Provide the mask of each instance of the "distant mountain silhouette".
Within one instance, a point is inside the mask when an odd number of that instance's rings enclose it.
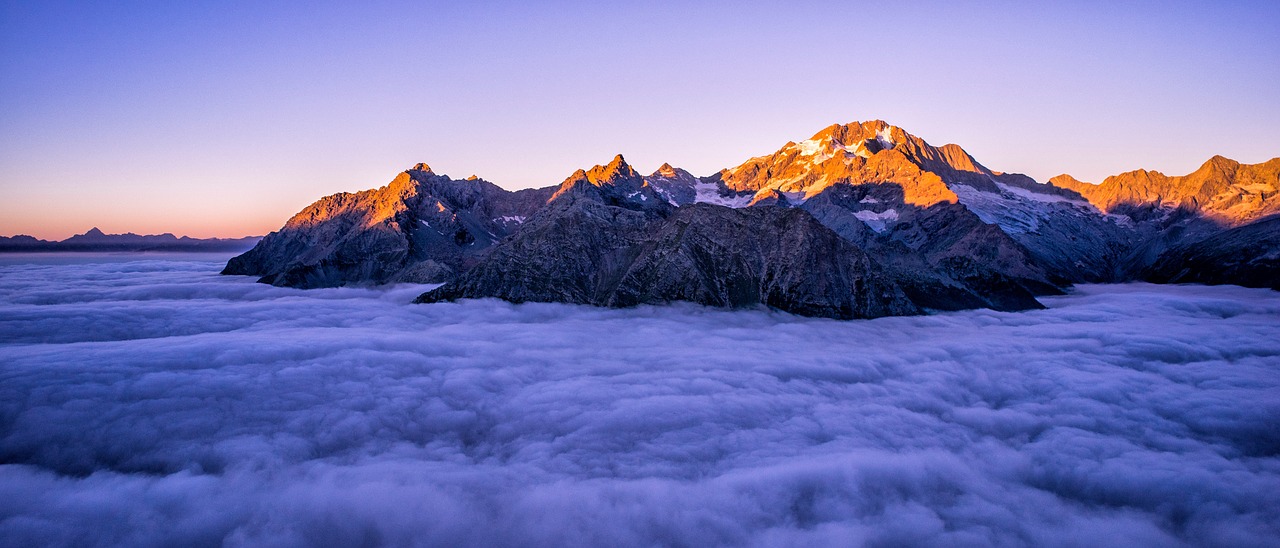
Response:
[[[78,234],[61,241],[50,241],[38,239],[28,235],[18,235],[11,237],[0,236],[0,252],[90,251],[216,251],[235,252],[250,249],[260,241],[261,237],[255,236],[231,239],[214,238],[210,239],[201,239],[175,236],[169,233],[157,235],[119,234],[107,234],[95,227],[82,234]]]

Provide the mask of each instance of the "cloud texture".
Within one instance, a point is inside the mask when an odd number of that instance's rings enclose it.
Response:
[[[1232,287],[1086,286],[1069,296],[1045,299],[1049,310],[1017,313],[983,311],[847,322],[799,318],[765,311],[725,312],[684,305],[620,310],[489,301],[407,305],[424,287],[297,291],[214,274],[221,263],[193,259],[0,265],[0,545],[264,545],[799,546],[828,545],[1085,546],[1276,545],[1280,522],[1280,293]]]

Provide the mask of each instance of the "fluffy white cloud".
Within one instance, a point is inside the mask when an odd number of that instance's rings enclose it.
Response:
[[[800,318],[764,311],[728,312],[683,305],[619,310],[489,301],[407,305],[424,287],[298,291],[218,275],[215,262],[154,260],[0,266],[0,544],[135,545],[690,545],[938,544],[949,545],[1267,545],[1280,533],[1280,293],[1231,287],[1085,286],[1070,296],[1044,299],[1050,310],[1016,313],[983,311],[847,322]]]

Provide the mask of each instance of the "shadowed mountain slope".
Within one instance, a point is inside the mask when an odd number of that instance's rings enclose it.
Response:
[[[829,126],[812,137],[704,178],[667,164],[644,177],[619,155],[605,164],[577,171],[555,186],[511,192],[479,179],[453,180],[419,164],[380,189],[328,196],[305,209],[249,252],[232,260],[223,273],[256,275],[264,282],[301,288],[408,281],[445,283],[419,299],[423,302],[482,297],[617,306],[685,301],[724,307],[765,306],[803,315],[854,318],[983,307],[1006,311],[1038,308],[1037,295],[1054,294],[1073,283],[1126,281],[1172,271],[1170,266],[1150,270],[1156,261],[1222,261],[1214,246],[1193,246],[1222,232],[1222,211],[1239,213],[1244,203],[1271,207],[1274,167],[1242,166],[1217,158],[1179,184],[1218,198],[1144,198],[1169,181],[1148,175],[1143,186],[1109,180],[1099,188],[1059,178],[1060,185],[1041,184],[1023,175],[991,171],[954,143],[936,147],[882,120]],[[1260,229],[1242,232],[1221,246],[1269,237]],[[1103,188],[1131,188],[1114,200],[1098,192]],[[1252,275],[1241,269],[1226,272],[1226,278]],[[1228,192],[1259,199],[1225,199]]]
[[[1200,283],[1213,285],[1230,284],[1280,290],[1280,216],[1275,216],[1258,222],[1224,231],[1196,242],[1171,249],[1162,254],[1144,273],[1147,280],[1159,283]]]

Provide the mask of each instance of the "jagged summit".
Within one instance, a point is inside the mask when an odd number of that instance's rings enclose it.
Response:
[[[588,197],[606,202],[611,205],[622,206],[633,209],[664,209],[670,206],[666,199],[654,188],[628,163],[622,155],[618,154],[606,165],[597,165],[587,170],[579,169],[562,183],[554,192],[548,202],[575,197]]]
[[[588,169],[578,169],[561,183],[560,188],[567,189],[580,182],[584,182],[597,187],[615,184],[623,180],[640,177],[633,167],[628,164],[622,155],[618,153],[608,164],[596,165]]]
[[[604,164],[576,170],[558,185],[510,192],[476,177],[456,181],[421,162],[378,189],[329,196],[304,209],[251,250],[229,262],[225,273],[258,275],[263,282],[302,288],[407,281],[448,283],[425,300],[482,297],[624,306],[685,300],[720,306],[746,306],[757,303],[802,314],[853,317],[984,307],[1015,311],[1040,306],[1033,296],[1053,293],[1072,283],[1135,280],[1165,252],[1205,256],[1203,249],[1189,245],[1222,231],[1206,214],[1245,222],[1280,210],[1280,159],[1250,167],[1217,155],[1188,176],[1173,177],[1141,169],[1091,185],[1063,175],[1044,185],[1023,175],[990,170],[957,144],[936,146],[883,119],[827,126],[808,138],[703,178],[667,163],[644,177],[619,154]],[[1260,231],[1241,231],[1229,239],[1230,248],[1256,250],[1264,267],[1271,247],[1248,248]]]
[[[903,130],[880,120],[865,122],[854,122],[846,124],[834,124],[820,131],[803,143],[819,143],[824,148],[833,151],[839,147],[865,158],[876,152],[892,149],[906,134]],[[863,152],[856,152],[859,147]]]
[[[1145,205],[1193,209],[1228,225],[1245,224],[1280,212],[1280,157],[1263,163],[1248,165],[1216,154],[1189,175],[1169,176],[1157,171],[1139,169],[1107,177],[1100,185],[1083,182],[1065,174],[1050,179],[1050,184],[1077,192],[1103,211],[1112,212]]]
[[[669,178],[676,177],[679,175],[676,168],[668,163],[664,163],[650,176],[657,177],[665,177]]]
[[[281,229],[266,236],[254,249],[231,260],[223,273],[259,276],[262,282],[295,287],[327,287],[354,283],[429,282],[450,279],[493,244],[513,232],[547,201],[552,189],[533,189],[510,192],[482,179],[456,180],[433,172],[425,163],[400,173],[386,186],[354,193],[341,193],[324,197],[293,216]]]
[[[833,125],[823,129],[805,141],[788,143],[771,155],[753,158],[738,166],[720,171],[719,178],[730,190],[772,196],[774,192],[782,194],[792,203],[800,203],[834,184],[894,183],[903,186],[906,203],[925,207],[940,202],[955,202],[958,198],[947,183],[966,183],[986,191],[994,188],[992,178],[999,176],[982,167],[958,147],[936,148],[905,131],[880,120]]]
[[[609,163],[602,166],[598,165],[592,168],[585,173],[587,179],[594,185],[599,186],[604,184],[615,183],[620,180],[625,179],[638,178],[640,174],[629,164],[628,164],[622,154],[617,154]]]

